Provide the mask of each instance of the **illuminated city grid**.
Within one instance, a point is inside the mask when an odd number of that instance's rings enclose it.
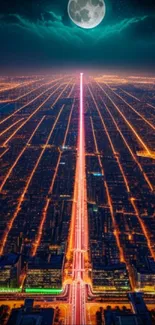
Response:
[[[0,209],[1,213],[0,224],[0,253],[3,257],[12,252],[21,255],[18,264],[19,275],[10,281],[10,268],[1,271],[0,290],[0,298],[3,303],[9,298],[12,304],[31,296],[42,305],[49,303],[51,307],[59,306],[66,324],[78,325],[95,324],[94,316],[101,306],[112,305],[123,305],[129,306],[128,293],[141,291],[148,306],[153,304],[155,293],[155,211],[154,207],[155,197],[154,193],[155,175],[155,78],[130,76],[126,77],[107,75],[79,74],[23,77],[0,77]]]

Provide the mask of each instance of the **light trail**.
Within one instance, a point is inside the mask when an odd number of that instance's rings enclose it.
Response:
[[[10,148],[6,148],[2,154],[1,153],[0,158],[2,158],[9,149]]]
[[[135,136],[140,144],[141,144],[144,149],[149,154],[147,155],[151,156],[151,152],[150,150],[139,135],[135,129],[127,119],[115,103],[107,93],[100,85],[98,82],[96,82],[98,86],[104,93],[111,102],[115,108],[117,110],[124,120]]]
[[[83,73],[80,74],[80,115],[79,128],[78,143],[77,160],[76,171],[78,171],[76,174],[77,179],[75,179],[75,185],[78,188],[74,190],[74,194],[76,193],[78,197],[74,198],[76,202],[76,211],[71,211],[76,213],[73,213],[72,218],[75,218],[74,222],[72,222],[72,225],[75,225],[74,231],[73,252],[72,282],[71,286],[70,299],[71,309],[69,323],[71,325],[86,325],[86,291],[84,277],[85,279],[85,260],[88,259],[88,229],[86,228],[88,224],[87,205],[86,206],[87,199],[86,186],[85,163],[85,142],[84,119],[83,96]]]
[[[45,206],[43,210],[43,212],[41,220],[37,234],[35,242],[32,245],[31,256],[35,256],[38,248],[40,244],[41,239],[44,225],[46,219],[47,213],[51,199],[47,198]],[[52,180],[49,190],[48,194],[50,195],[53,191],[53,189],[59,166],[61,160],[62,154],[62,152],[60,152],[55,170]],[[67,126],[65,134],[64,139],[62,146],[64,146],[65,145],[68,132],[72,114],[73,110],[74,104],[73,104],[70,112]],[[65,105],[63,105],[56,119],[52,129],[51,136],[52,134],[63,110]],[[74,86],[73,86],[69,95],[68,96],[69,98],[71,94]]]
[[[155,126],[150,122],[141,114],[137,111],[136,110],[132,105],[131,105],[124,99],[118,94],[113,90],[112,89],[109,85],[105,84],[111,91],[113,93],[125,103],[131,110],[135,113],[146,123],[154,130],[155,130]]]
[[[10,221],[8,222],[7,227],[4,233],[3,239],[2,240],[2,244],[0,250],[0,255],[2,255],[4,250],[5,245],[10,231],[17,216],[20,211],[22,203],[23,203],[25,196],[26,193],[28,189],[33,177],[45,151],[48,144],[51,136],[53,132],[53,127],[47,139],[44,147],[43,147],[41,152],[33,169],[27,181],[23,191],[19,199],[17,207]],[[60,94],[55,102],[57,102],[57,101],[68,86],[68,83]],[[60,115],[63,108],[64,107],[62,107],[58,115]]]
[[[152,104],[147,103],[147,107],[148,106],[154,109],[155,109],[155,105],[154,107]]]
[[[0,137],[1,136],[6,133],[17,124],[25,118],[22,118],[12,124],[0,133]]]
[[[0,89],[0,93],[8,91],[13,90],[20,87],[22,85],[20,84],[15,84],[17,83],[11,84],[10,82],[10,86]]]

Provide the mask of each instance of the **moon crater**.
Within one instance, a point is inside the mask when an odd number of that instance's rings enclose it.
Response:
[[[70,0],[68,4],[68,13],[71,20],[78,26],[82,28],[89,29],[93,28],[99,25],[103,19],[105,15],[105,9],[106,11],[104,0]]]

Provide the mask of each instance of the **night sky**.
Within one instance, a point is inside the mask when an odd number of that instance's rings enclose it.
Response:
[[[74,67],[79,67],[84,66],[92,68],[94,67],[113,68],[117,69],[122,68],[140,69],[142,70],[155,68],[155,0],[105,0],[106,8],[106,15],[103,21],[97,28],[90,30],[85,30],[78,27],[71,22],[68,16],[67,9],[68,0],[1,0],[0,9],[0,37],[1,41],[0,60],[0,66],[4,68],[27,67],[31,68]]]

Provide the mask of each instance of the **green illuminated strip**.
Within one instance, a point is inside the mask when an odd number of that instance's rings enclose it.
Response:
[[[13,293],[17,293],[22,291],[22,289],[20,288],[12,288],[4,287],[0,287],[0,293],[10,293],[8,292]]]
[[[42,288],[26,288],[25,291],[27,293],[33,293],[31,294],[35,293],[39,293],[50,294],[58,294],[62,293],[63,290],[61,289],[50,289],[44,288],[46,289]]]
[[[63,292],[63,290],[61,289],[54,289],[54,288],[52,289],[48,288],[50,289],[38,288],[26,288],[25,291],[27,293],[33,293],[31,294],[35,293],[52,294],[59,294]],[[12,288],[4,287],[0,287],[0,294],[3,293],[18,293],[22,292],[22,288]]]

